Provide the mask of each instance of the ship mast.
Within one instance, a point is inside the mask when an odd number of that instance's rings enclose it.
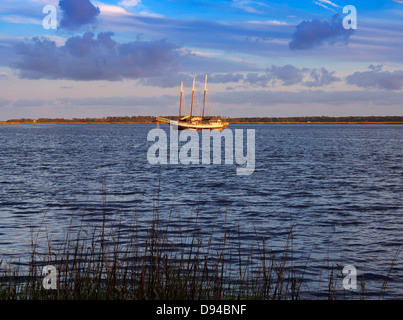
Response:
[[[180,98],[179,114],[178,122],[180,120],[181,116],[182,99],[183,95],[183,82],[181,82],[181,85]]]
[[[191,106],[190,117],[190,121],[192,117],[193,105],[194,96],[195,86],[195,77],[193,80],[192,98],[191,101]]]
[[[205,77],[205,85],[204,94],[203,105],[202,118],[204,118],[204,114],[205,108],[206,99],[207,83],[207,74]]]

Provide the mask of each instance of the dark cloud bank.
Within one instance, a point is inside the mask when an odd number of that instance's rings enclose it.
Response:
[[[117,43],[113,38],[113,32],[104,32],[96,35],[90,31],[81,36],[74,36],[68,39],[64,46],[58,47],[55,42],[45,38],[34,38],[18,43],[15,47],[15,52],[18,60],[11,62],[11,66],[17,69],[21,78],[36,79],[62,79],[87,81],[92,80],[103,80],[116,81],[124,79],[134,79],[159,76],[176,71],[182,56],[178,51],[176,45],[165,40],[153,41],[135,41],[127,43]],[[61,28],[72,30],[76,30],[85,25],[93,24],[100,13],[100,9],[92,4],[89,0],[59,0],[59,6],[63,14],[60,24]]]
[[[15,48],[18,60],[11,64],[16,69],[21,78],[36,79],[62,79],[83,81],[98,80],[116,81],[126,79],[141,79],[142,84],[161,87],[176,87],[182,81],[190,83],[195,75],[186,73],[180,71],[180,65],[189,55],[180,53],[178,46],[165,40],[153,41],[136,41],[120,44],[115,41],[111,32],[95,34],[87,31],[83,36],[75,36],[68,39],[64,46],[57,47],[55,42],[45,38],[34,38],[17,44]],[[298,68],[290,64],[282,66],[272,66],[262,73],[249,73],[245,75],[240,73],[214,73],[209,75],[209,83],[221,83],[240,82],[257,86],[266,87],[273,86],[279,83],[286,86],[300,84],[309,87],[320,87],[328,85],[341,79],[334,76],[334,72],[330,72],[324,68],[318,69]],[[199,80],[204,78],[204,74],[196,75]]]
[[[96,21],[96,17],[100,14],[100,8],[96,7],[88,0],[59,0],[59,6],[63,13],[62,19],[60,22],[60,27],[67,29],[79,29],[81,26],[93,23]]]
[[[296,28],[295,32],[293,33],[291,42],[289,43],[289,47],[291,50],[304,49],[309,49],[327,43],[333,44],[338,43],[342,43],[347,44],[350,36],[353,34],[354,30],[350,29],[346,30],[343,26],[341,14],[335,14],[330,21],[325,20],[323,21],[316,19],[301,22]]]
[[[346,78],[347,83],[353,85],[365,88],[374,88],[386,90],[403,90],[403,70],[387,71],[382,71],[383,66],[381,65],[373,66],[375,65],[370,65],[369,68],[372,71],[356,72]]]
[[[63,79],[83,81],[96,80],[116,81],[126,79],[141,79],[143,84],[160,87],[176,87],[182,81],[190,83],[194,75],[180,72],[180,65],[188,56],[180,53],[178,46],[165,40],[153,41],[136,41],[120,44],[113,39],[113,33],[109,32],[96,35],[87,31],[83,36],[75,36],[68,39],[64,46],[57,47],[55,42],[44,38],[34,38],[17,44],[15,48],[18,59],[11,66],[15,68],[21,78],[36,79]],[[209,83],[224,83],[239,82],[257,87],[272,87],[279,84],[285,86],[295,85],[299,84],[308,88],[324,87],[342,79],[336,77],[334,71],[329,71],[324,67],[316,69],[299,68],[289,64],[282,66],[273,65],[263,72],[241,73],[214,73],[209,76]],[[345,78],[346,83],[364,88],[372,88],[386,90],[403,90],[403,70],[383,71],[383,65],[371,65],[368,71],[356,72]],[[204,79],[204,75],[198,74],[197,79]]]
[[[87,32],[82,36],[75,36],[68,39],[64,46],[57,47],[55,42],[44,38],[36,38],[20,43],[16,46],[16,53],[20,59],[11,65],[18,70],[20,78],[38,79],[42,78],[49,79],[90,80],[104,80],[115,81],[125,79],[138,79],[138,78],[159,76],[177,69],[181,56],[177,50],[177,46],[164,40],[156,41],[136,41],[120,44],[113,40],[111,32],[99,33],[96,37],[92,32]]]

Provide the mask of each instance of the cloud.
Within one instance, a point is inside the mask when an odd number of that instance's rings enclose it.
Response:
[[[373,64],[368,67],[372,70],[370,71],[360,72],[356,72],[351,75],[347,76],[346,81],[349,85],[354,85],[365,88],[375,88],[387,90],[403,90],[403,70],[396,70],[392,72],[388,71],[381,71],[383,66],[381,65],[374,66]]]
[[[318,2],[324,3],[330,5],[334,7],[340,7],[340,6],[336,4],[329,0],[318,0]]]
[[[22,39],[17,37],[6,37],[0,36],[0,66],[4,66],[8,67],[15,57],[15,47],[16,43],[20,42]]]
[[[63,16],[60,22],[60,27],[67,29],[79,29],[81,26],[95,22],[96,18],[100,13],[100,8],[96,7],[88,0],[60,0],[59,5],[63,13]]]
[[[54,41],[44,38],[35,38],[18,44],[15,49],[19,59],[11,65],[18,70],[20,78],[39,79],[59,79],[82,80],[104,80],[115,81],[125,79],[136,79],[163,75],[176,70],[182,57],[178,51],[177,46],[164,40],[154,41],[137,41],[120,44],[112,40],[113,32],[99,33],[96,37],[92,32],[87,32],[82,36],[76,36],[69,38],[63,46],[57,47]]]
[[[176,73],[171,74],[167,74],[162,76],[143,79],[139,82],[144,85],[161,87],[162,88],[170,88],[179,87],[180,83],[183,82],[185,87],[186,86],[192,85],[193,78],[195,78],[196,82],[203,83],[205,78],[205,74],[199,73],[200,74]],[[221,83],[221,84],[233,82],[237,82],[244,79],[244,75],[235,73],[218,73],[214,74],[208,74],[208,83]]]
[[[146,97],[134,96],[122,96],[100,97],[73,98],[65,97],[50,100],[42,99],[19,99],[12,101],[10,100],[0,99],[0,105],[11,105],[15,107],[27,107],[56,106],[64,106],[62,107],[71,106],[150,106],[171,104],[175,104],[179,98],[175,95],[163,95],[159,96]]]
[[[313,1],[314,3],[315,4],[324,8],[331,11],[336,12],[334,9],[329,7],[328,5],[332,6],[330,7],[340,8],[340,6],[328,0],[319,0],[317,1]]]
[[[171,74],[165,74],[157,77],[153,77],[145,78],[140,80],[140,83],[144,85],[149,86],[164,88],[172,88],[177,87],[179,86],[181,82],[187,83],[191,83],[192,79],[193,79],[191,75],[183,73],[175,73]]]
[[[311,71],[310,75],[313,80],[304,82],[304,85],[308,87],[320,87],[328,85],[334,82],[342,80],[339,78],[334,76],[334,70],[333,72],[329,72],[326,68],[322,67],[321,69],[315,69]]]
[[[265,87],[276,85],[279,80],[283,86],[288,86],[298,84],[308,87],[320,87],[328,85],[341,79],[334,76],[335,71],[330,72],[325,68],[318,69],[298,68],[289,64],[282,66],[277,66],[273,65],[272,67],[267,69],[265,74],[253,73],[248,73],[245,78],[245,82],[254,85]],[[309,80],[304,80],[308,77]]]
[[[342,22],[342,18],[340,14],[335,14],[330,21],[321,21],[317,19],[310,20],[301,22],[296,28],[295,32],[293,33],[291,42],[289,43],[289,47],[291,50],[304,49],[309,49],[327,43],[331,44],[340,43],[347,44],[349,37],[353,34],[353,29],[344,29]]]
[[[226,73],[224,74],[213,74],[213,75],[208,77],[208,82],[213,83],[226,83],[237,82],[241,80],[243,80],[244,76],[242,74],[230,73]]]
[[[245,81],[251,84],[255,85],[259,85],[265,87],[269,85],[275,85],[277,80],[281,80],[283,84],[287,86],[302,82],[303,76],[303,71],[299,69],[294,66],[288,64],[284,66],[277,66],[273,65],[272,67],[267,69],[265,74],[252,73],[248,73],[246,76]]]
[[[134,7],[138,5],[141,1],[142,0],[124,0],[120,2],[119,1],[118,5],[126,7]]]
[[[39,107],[43,106],[52,105],[54,104],[54,101],[42,99],[19,99],[12,102],[13,107],[21,108],[30,107]]]
[[[372,105],[377,106],[381,105],[386,106],[400,106],[403,98],[403,92],[394,92],[392,93],[384,91],[379,92],[367,92],[364,96],[361,90],[349,91],[335,91],[313,90],[303,90],[296,92],[282,91],[258,90],[250,91],[221,92],[217,93],[212,96],[212,100],[219,104],[238,105],[247,105],[261,107],[259,106],[290,105],[315,104],[326,106],[334,106],[338,107],[356,105],[361,105],[365,106]]]
[[[0,20],[10,23],[23,24],[31,24],[42,25],[42,21],[38,19],[31,18],[18,16],[16,15],[9,15],[4,17]]]
[[[7,73],[3,72],[0,72],[0,80],[4,80],[8,79],[8,77]]]
[[[11,101],[7,99],[4,99],[0,98],[0,107],[6,107],[10,105]]]
[[[383,65],[376,65],[376,66],[372,64],[368,67],[368,68],[376,72],[378,72],[382,70],[383,69]]]
[[[322,3],[315,1],[314,0],[314,4],[315,4],[321,7],[331,11],[334,12],[335,12],[335,10],[331,8],[330,8]]]
[[[288,26],[289,24],[289,23],[281,21],[275,20],[266,20],[260,21],[252,20],[250,21],[242,21],[243,25],[245,23],[253,25],[271,26],[273,25],[276,26]]]
[[[232,0],[231,6],[235,7],[244,11],[247,13],[257,14],[261,14],[265,11],[261,9],[266,9],[270,6],[262,2],[249,0]]]
[[[367,105],[400,106],[403,98],[403,92],[371,91],[363,95],[361,90],[343,91],[335,91],[313,90],[309,89],[295,92],[285,91],[258,90],[238,91],[223,91],[212,94],[212,99],[215,103],[224,105],[255,106],[262,107],[285,104],[290,105],[315,104],[326,106],[326,105],[339,107],[347,105]],[[13,101],[0,98],[0,106],[6,107],[8,106],[21,108],[32,107],[54,106],[60,108],[91,107],[95,108],[112,107],[149,107],[148,114],[152,114],[153,108],[158,108],[164,110],[169,107],[167,111],[175,111],[179,101],[179,94],[167,95],[143,97],[139,96],[122,96],[100,97],[73,98],[67,97],[47,100],[43,99],[21,99]]]
[[[244,82],[242,83],[260,87],[273,87],[277,85],[289,86],[299,84],[306,87],[324,87],[336,81],[341,81],[338,77],[334,76],[335,72],[330,72],[324,67],[319,69],[299,68],[289,64],[288,65],[280,66],[273,65],[263,73],[256,72],[242,73],[238,72],[220,73],[208,73],[208,83],[212,83],[223,84]],[[192,84],[192,78],[196,78],[196,82],[201,83],[204,81],[205,73],[190,74],[181,72],[183,73],[178,73],[166,74],[156,77],[144,78],[140,80],[141,84],[149,86],[155,86],[163,88],[167,88],[178,87],[181,82]]]
[[[145,97],[135,96],[122,96],[104,97],[100,98],[98,97],[76,98],[62,98],[58,99],[57,104],[65,106],[95,106],[93,107],[104,106],[113,107],[117,106],[121,107],[128,106],[126,107],[137,106],[148,106],[146,107],[163,106],[175,105],[178,101],[178,95],[162,95],[160,96]]]
[[[21,118],[33,117],[34,118],[42,117],[57,118],[98,117],[114,115],[119,115],[123,116],[133,114],[133,112],[138,115],[168,115],[177,114],[179,99],[179,95],[163,95],[159,96],[148,96],[148,97],[134,96],[87,97],[81,98],[62,97],[51,99],[27,99],[7,100],[0,98],[0,119]]]
[[[273,78],[281,80],[285,86],[296,84],[301,82],[303,78],[303,70],[298,69],[294,66],[287,64],[289,65],[281,66],[275,66],[273,65],[268,71],[268,72]]]

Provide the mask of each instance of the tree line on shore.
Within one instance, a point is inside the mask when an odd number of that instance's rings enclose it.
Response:
[[[227,117],[222,118],[231,123],[403,123],[403,116],[351,116],[339,117],[317,116],[307,116],[303,117],[237,117],[235,118]],[[111,117],[95,118],[74,118],[70,119],[60,118],[45,118],[33,119],[29,118],[13,119],[7,120],[8,123],[87,123],[157,123],[156,117],[152,116],[109,116]],[[176,120],[178,116],[165,116],[170,119]]]

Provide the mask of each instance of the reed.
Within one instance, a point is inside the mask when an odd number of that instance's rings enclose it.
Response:
[[[304,298],[303,292],[310,291],[303,279],[310,257],[296,257],[293,248],[293,228],[291,224],[282,252],[275,253],[269,248],[265,239],[255,232],[254,240],[242,241],[240,225],[227,223],[226,219],[219,231],[214,220],[208,233],[200,220],[198,209],[193,216],[183,218],[181,214],[172,209],[167,216],[162,216],[156,204],[149,223],[140,223],[136,214],[132,226],[123,225],[118,219],[111,219],[104,213],[101,224],[87,225],[83,219],[78,229],[70,228],[64,241],[52,241],[47,235],[45,244],[38,242],[38,233],[32,237],[28,270],[10,263],[6,265],[0,261],[0,299],[23,300],[104,300],[115,299],[124,300],[131,299],[192,300],[250,299],[259,300],[296,300]],[[330,266],[329,270],[327,299],[346,299],[351,297],[337,285],[341,283],[341,268]],[[46,265],[54,265],[57,270],[57,290],[46,290],[43,287],[42,267]],[[365,298],[365,283],[361,281],[361,287],[358,294],[352,297]],[[380,293],[380,299],[384,297],[387,281],[386,277]]]

